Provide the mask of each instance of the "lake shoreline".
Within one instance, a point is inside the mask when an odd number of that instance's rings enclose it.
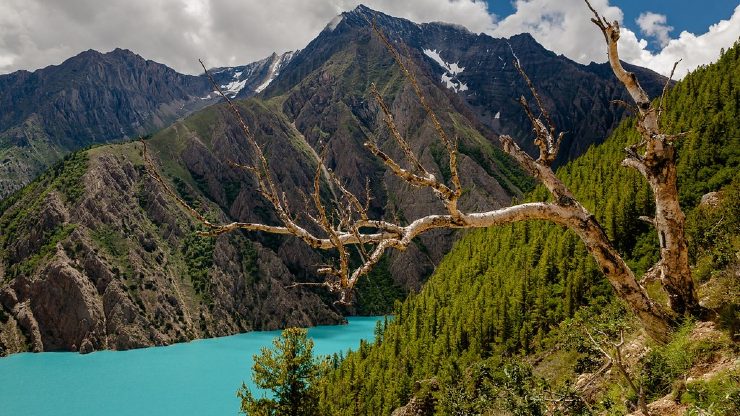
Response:
[[[251,386],[252,355],[257,354],[262,347],[268,347],[281,330],[269,331],[255,331],[222,337],[203,339],[169,345],[120,351],[105,350],[84,354],[68,352],[17,353],[0,360],[0,413],[6,414],[78,416],[104,414],[114,416],[149,414],[201,415],[206,414],[237,414],[239,402],[234,394],[243,381]],[[309,337],[314,339],[314,355],[346,354],[348,350],[358,348],[361,340],[373,341],[376,322],[383,322],[385,316],[373,317],[348,317],[346,325],[323,325],[309,328]]]

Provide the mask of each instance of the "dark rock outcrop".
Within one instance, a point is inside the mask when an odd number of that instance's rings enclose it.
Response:
[[[2,354],[25,350],[42,351],[58,350],[87,352],[103,349],[125,349],[167,344],[199,338],[225,335],[252,330],[339,323],[343,319],[315,294],[301,289],[285,289],[295,278],[276,255],[240,235],[223,236],[215,239],[208,255],[212,266],[203,269],[208,283],[202,291],[195,288],[195,275],[185,256],[193,255],[188,237],[193,235],[193,221],[162,194],[162,190],[144,171],[134,144],[89,153],[88,168],[82,179],[86,191],[78,201],[54,186],[56,178],[41,178],[28,192],[28,198],[8,207],[0,224],[10,230],[9,222],[18,221],[13,237],[3,241],[4,253],[15,253],[5,258],[0,279],[0,309],[4,312],[0,321],[0,341],[3,345]],[[22,213],[34,196],[38,198],[30,213]],[[41,247],[34,243],[37,234],[47,236]],[[49,235],[61,237],[49,248]]]

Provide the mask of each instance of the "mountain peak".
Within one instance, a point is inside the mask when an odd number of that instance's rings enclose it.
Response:
[[[365,4],[361,4],[350,11],[345,12],[339,15],[351,18],[360,18],[364,22],[368,21],[372,21],[374,19],[399,19],[401,18],[394,17],[373,9],[364,5]]]
[[[523,33],[515,34],[508,39],[512,40],[516,40],[530,42],[534,42],[538,43],[535,39],[530,33],[526,32],[521,32]]]
[[[77,55],[69,59],[77,60],[80,59],[90,60],[94,60],[94,61],[106,58],[136,59],[145,60],[141,56],[128,49],[116,48],[112,50],[104,53],[93,49],[89,49],[85,51],[81,52]]]
[[[78,57],[97,57],[102,56],[102,53],[94,49],[89,49],[84,51],[83,51],[69,59],[75,58]]]
[[[361,4],[352,10],[343,12],[330,20],[324,29],[327,32],[333,32],[339,25],[341,23],[346,20],[357,25],[364,25],[378,17],[384,18],[389,16],[387,16],[364,5],[365,4]]]
[[[376,13],[378,12],[374,10],[363,4],[360,4],[354,9],[349,13],[353,13],[362,14],[371,13]]]
[[[139,55],[128,49],[122,48],[118,48],[118,47],[113,50],[107,53],[106,55],[128,56],[139,57]]]

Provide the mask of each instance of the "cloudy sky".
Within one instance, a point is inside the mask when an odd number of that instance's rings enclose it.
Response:
[[[122,47],[186,73],[198,73],[198,58],[204,58],[210,67],[245,64],[262,58],[275,51],[280,52],[302,48],[336,15],[363,3],[374,9],[419,22],[446,21],[466,25],[470,30],[501,37],[528,31],[547,48],[582,63],[603,62],[606,58],[602,36],[589,20],[589,11],[581,0],[217,0],[0,0],[0,74],[22,69],[31,70],[58,63],[84,50],[95,49],[103,52]],[[623,28],[621,51],[624,60],[667,74],[675,61],[682,58],[677,74],[680,79],[688,70],[716,59],[722,47],[729,48],[740,36],[740,0],[591,0],[592,4],[611,20],[620,20]]]

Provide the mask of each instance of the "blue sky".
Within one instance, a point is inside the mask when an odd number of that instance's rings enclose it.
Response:
[[[667,25],[674,28],[668,32],[672,38],[677,37],[681,31],[685,30],[697,34],[705,33],[709,26],[723,19],[728,20],[732,15],[739,2],[735,0],[620,0],[611,0],[610,4],[618,7],[624,12],[624,25],[636,32],[640,31],[636,21],[639,15],[644,12],[652,12],[667,16]],[[501,19],[515,12],[512,0],[487,0],[489,10]],[[657,50],[656,45],[649,44],[651,50]]]
[[[740,36],[740,0],[590,0],[591,4],[607,19],[622,19],[622,29],[619,46],[621,59],[668,75],[675,62],[681,60],[675,75],[680,79],[697,66],[711,63],[717,59],[722,48],[728,49]],[[529,32],[545,47],[581,63],[602,62],[606,59],[603,47],[603,39],[594,35],[594,25],[588,20],[592,16],[582,0],[486,0],[487,12],[495,14],[496,18],[493,29],[486,31],[494,36],[504,37],[523,32]]]
[[[614,0],[613,4],[621,8],[625,15],[625,24],[632,28],[636,28],[635,21],[641,12],[649,11],[666,15],[668,25],[673,26],[672,37],[676,37],[683,29],[695,33],[705,33],[709,26],[723,19],[729,19],[739,2],[734,0],[624,0]]]
[[[729,19],[739,2],[735,0],[706,0],[702,1],[690,0],[614,0],[609,3],[621,8],[625,16],[625,24],[629,27],[637,29],[636,20],[640,13],[649,11],[667,16],[667,23],[675,28],[671,33],[675,38],[683,29],[695,33],[705,33],[708,27],[722,19]],[[489,10],[498,16],[503,17],[510,15],[515,11],[511,0],[487,0]]]

